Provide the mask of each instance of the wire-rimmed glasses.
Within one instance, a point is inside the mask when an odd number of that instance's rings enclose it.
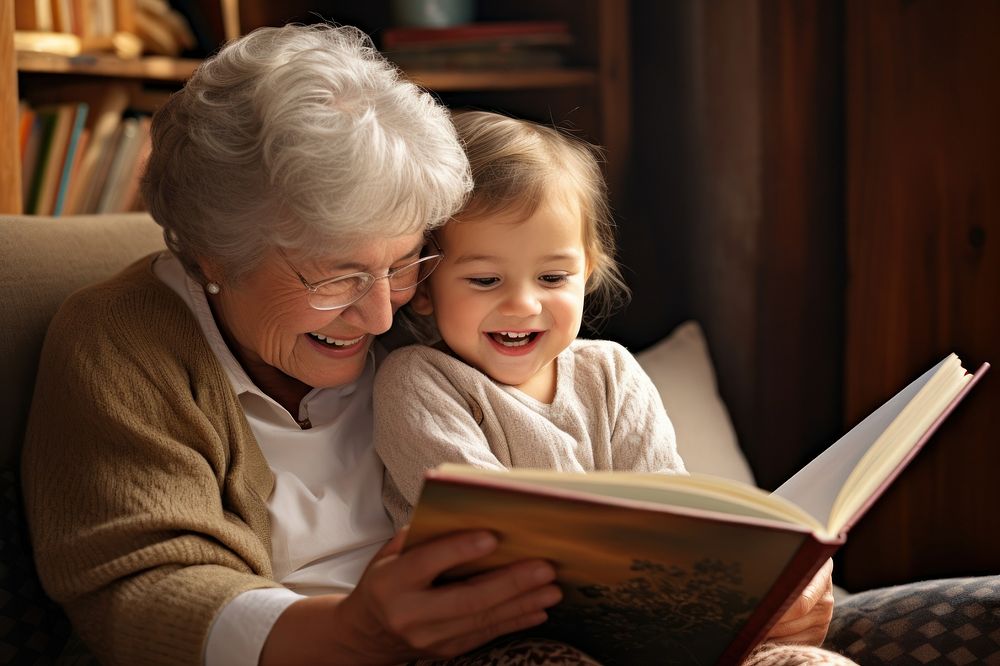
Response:
[[[401,267],[390,270],[385,275],[377,276],[367,272],[357,272],[321,280],[314,283],[308,281],[289,260],[283,251],[279,252],[285,262],[308,291],[308,303],[314,309],[324,311],[346,308],[364,297],[378,280],[387,279],[391,291],[400,292],[412,289],[431,274],[443,258],[443,254],[431,238],[435,252]]]

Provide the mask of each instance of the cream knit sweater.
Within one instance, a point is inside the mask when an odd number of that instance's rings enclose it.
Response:
[[[107,282],[75,293],[61,308],[48,328],[21,462],[25,504],[39,573],[47,593],[66,608],[78,633],[103,664],[200,664],[204,644],[216,612],[241,591],[272,586],[267,501],[274,480],[231,386],[186,305],[152,273],[152,257],[146,257]]]
[[[407,524],[421,489],[425,471],[442,463],[464,463],[487,469],[528,468],[583,472],[599,470],[685,473],[684,465],[677,451],[674,430],[653,383],[625,347],[610,341],[577,339],[556,358],[558,385],[552,404],[544,404],[514,388],[503,386],[449,353],[419,344],[398,349],[385,358],[376,377],[374,399],[375,415],[374,447],[386,466],[382,499],[397,528]]]

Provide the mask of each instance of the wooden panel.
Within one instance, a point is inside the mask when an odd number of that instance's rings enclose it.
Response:
[[[598,48],[601,126],[601,139],[606,150],[606,166],[608,185],[613,197],[619,198],[623,192],[629,175],[627,167],[631,162],[631,75],[628,43],[629,35],[629,3],[624,0],[606,0],[598,4],[596,20],[599,32],[599,43]]]
[[[961,3],[853,0],[847,4],[847,43],[848,239],[849,273],[845,398],[846,419],[853,423],[929,365],[954,349],[969,364],[1000,361],[1000,91],[1000,3],[982,0]],[[1000,403],[1000,380],[989,376],[854,532],[840,557],[845,586],[860,588],[920,578],[997,572],[1000,568],[1000,516],[996,485],[1000,454],[994,422]]]
[[[757,367],[751,438],[747,442],[748,454],[759,463],[758,483],[769,489],[781,484],[841,434],[841,412],[843,328],[843,212],[842,85],[842,18],[838,4],[823,1],[793,2],[771,0],[761,3],[761,192],[762,210],[757,239],[757,307],[754,357]]]
[[[842,335],[842,193],[840,16],[836,4],[816,2],[757,2],[746,0],[637,3],[633,23],[637,42],[657,44],[648,57],[636,57],[636,201],[629,221],[621,226],[625,261],[640,277],[625,334],[638,338],[652,323],[672,325],[669,315],[700,319],[708,336],[723,395],[760,485],[774,488],[838,434],[840,426]]]
[[[21,193],[21,181],[18,122],[18,88],[13,46],[14,16],[14,2],[4,2],[0,8],[0,131],[2,135],[0,139],[0,213],[19,214],[22,208]]]

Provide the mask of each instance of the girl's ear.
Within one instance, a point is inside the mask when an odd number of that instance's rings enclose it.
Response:
[[[433,313],[433,305],[429,290],[428,282],[426,280],[417,285],[415,293],[409,304],[412,311],[419,315],[428,316]]]

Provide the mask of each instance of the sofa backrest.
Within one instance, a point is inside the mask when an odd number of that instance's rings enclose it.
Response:
[[[3,379],[0,385],[0,467],[6,468],[14,464],[22,442],[27,415],[32,396],[38,360],[47,327],[56,310],[68,295],[80,288],[103,279],[148,253],[164,248],[162,229],[145,213],[50,218],[33,216],[0,216],[0,367]]]

